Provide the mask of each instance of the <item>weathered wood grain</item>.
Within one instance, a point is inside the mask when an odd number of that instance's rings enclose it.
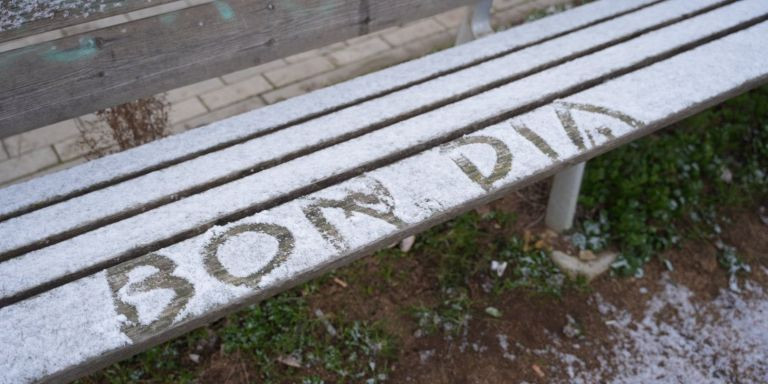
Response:
[[[0,79],[0,136],[7,136],[49,123],[81,115],[92,111],[234,71],[356,36],[467,4],[472,0],[394,0],[388,1],[344,0],[273,1],[269,0],[221,0],[157,16],[0,54],[0,69],[4,74]]]
[[[337,85],[279,103],[265,110],[260,109],[198,129],[177,135],[57,173],[0,189],[0,220],[48,205],[199,156],[271,132],[428,80],[554,38],[658,2],[660,0],[603,0],[573,9],[566,14],[553,15],[462,46],[430,55]]]
[[[516,79],[542,71],[613,44],[618,43],[723,3],[723,0],[679,0],[656,5],[481,64],[338,111],[330,115],[300,124],[215,152],[23,215],[0,223],[0,261],[77,235],[246,176],[409,118],[489,90]],[[16,236],[2,236],[13,232]],[[45,226],[34,225],[45,221]]]
[[[32,16],[21,14],[24,19],[31,20],[16,28],[0,31],[0,43],[5,42],[76,25],[91,22],[109,17],[177,1],[179,0],[101,0],[98,9],[67,9],[65,13],[56,13],[53,17],[39,20],[32,20]],[[10,6],[9,0],[0,1],[0,6]]]
[[[262,299],[474,207],[504,195],[511,190],[547,176],[568,165],[582,161],[665,126],[768,80],[768,22],[764,22],[503,122],[485,128],[470,135],[370,172],[313,194],[261,212],[177,244],[60,287],[20,303],[0,309],[0,346],[13,353],[0,353],[0,381],[11,382],[50,381],[72,379],[218,318],[233,310]],[[170,300],[157,301],[156,296],[141,293],[171,292]]]
[[[10,303],[101,268],[174,243],[202,232],[218,222],[230,222],[301,196],[473,131],[615,77],[668,58],[699,45],[767,19],[768,4],[761,0],[744,0],[723,8],[670,26],[492,90],[276,166],[221,186],[15,258],[0,264],[0,303]],[[19,274],[18,270],[37,270],[34,275]],[[46,265],[45,270],[37,271],[39,265]]]

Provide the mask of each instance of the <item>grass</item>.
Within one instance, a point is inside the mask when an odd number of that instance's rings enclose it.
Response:
[[[308,284],[299,289],[295,289],[248,308],[213,325],[149,350],[124,362],[116,364],[82,381],[84,383],[97,382],[120,383],[194,383],[202,371],[191,359],[202,354],[220,353],[253,368],[245,368],[243,372],[258,383],[298,382],[315,384],[324,383],[380,383],[386,379],[395,349],[395,341],[375,324],[363,321],[346,321],[343,316],[334,316],[311,310],[305,297],[314,290],[315,284]]]
[[[581,282],[568,281],[565,276],[554,264],[550,258],[547,243],[528,234],[522,237],[512,234],[513,215],[500,211],[492,211],[485,214],[471,212],[430,230],[420,236],[415,248],[419,258],[430,260],[434,265],[440,299],[438,304],[430,307],[422,305],[410,309],[421,334],[431,334],[440,330],[452,336],[460,333],[472,317],[481,313],[494,313],[493,307],[487,307],[497,295],[513,290],[524,290],[531,294],[559,297],[568,286],[579,286]],[[485,297],[469,295],[473,282],[482,281],[481,290],[486,293]]]

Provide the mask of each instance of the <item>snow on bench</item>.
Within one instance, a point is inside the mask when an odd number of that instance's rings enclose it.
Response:
[[[628,70],[660,55],[670,55],[690,45],[753,22],[768,10],[768,3],[750,0],[708,12],[568,62],[447,105],[372,131],[367,125],[372,118],[374,127],[398,114],[425,107],[418,102],[425,99],[427,106],[435,97],[454,98],[452,91],[472,88],[476,81],[481,84],[495,81],[493,74],[505,75],[519,67],[524,71],[571,45],[592,43],[592,36],[600,42],[612,31],[624,32],[620,25],[636,26],[628,16],[535,46],[393,94],[202,157],[0,223],[0,233],[15,233],[15,236],[0,237],[0,254],[11,260],[0,264],[0,303],[25,297],[59,283],[139,255],[147,249],[157,248],[201,232],[223,220],[230,221],[318,189],[354,174],[460,135],[473,128],[548,102],[560,96]],[[225,174],[233,172],[241,178],[141,213],[169,196],[179,197],[186,186],[214,179],[221,168]],[[280,163],[285,153],[295,151],[296,146],[313,146],[311,139],[319,136],[319,141],[334,134],[348,140]],[[679,0],[649,8],[643,18],[655,18],[669,13],[671,3],[680,11],[689,11],[707,2],[700,0]],[[33,269],[38,265],[49,266],[33,276],[20,276],[16,271]],[[361,131],[362,135],[353,139],[344,136]],[[123,218],[100,223],[99,218],[116,218]],[[65,240],[48,245],[57,236]]]
[[[240,307],[265,298],[549,175],[679,120],[768,80],[768,4],[763,0],[720,1],[668,0],[594,23],[585,23],[582,28],[472,64],[368,99],[258,137],[241,136],[248,140],[0,222],[0,243],[7,260],[0,262],[0,364],[0,383],[74,378],[209,322]],[[142,201],[119,202],[130,191],[151,187],[160,192],[143,203],[149,205],[175,193],[183,196],[138,214]],[[440,54],[444,57],[517,33],[517,28]],[[213,129],[247,123],[256,113],[217,123]],[[202,191],[184,194],[189,186],[208,185],[208,180],[223,180]],[[12,188],[0,191],[0,196],[13,201]],[[128,216],[112,221],[103,219],[123,212]],[[593,5],[603,7],[622,2],[602,1]],[[313,94],[318,97],[334,92],[330,89]]]
[[[214,187],[324,148],[346,141],[432,109],[463,99],[544,69],[553,67],[609,44],[636,35],[645,30],[652,29],[676,19],[686,12],[696,12],[721,2],[717,0],[690,0],[665,3],[563,36],[538,45],[400,90],[347,108],[334,113],[299,124],[160,170],[0,223],[0,232],[16,232],[17,236],[0,239],[0,259],[12,257],[33,249],[39,244],[46,244],[72,237],[89,229],[97,228],[197,192]],[[726,22],[745,21],[726,14],[723,18]],[[239,121],[242,126],[254,126],[259,120]],[[532,95],[525,95],[526,102],[538,100]],[[47,226],[34,226],[35,222],[47,222]],[[623,66],[629,61],[620,60]],[[24,232],[13,229],[26,228]],[[196,221],[195,226],[205,225]],[[139,190],[146,192],[132,193]]]

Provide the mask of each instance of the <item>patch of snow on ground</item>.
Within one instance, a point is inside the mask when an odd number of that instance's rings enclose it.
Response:
[[[507,335],[502,334],[498,334],[497,337],[499,344],[500,347],[503,353],[503,357],[508,360],[513,361],[517,358],[516,357],[515,355],[509,352],[509,340]]]
[[[626,325],[628,313],[617,309],[600,297],[593,298],[601,308],[601,313],[609,314],[607,324],[616,324],[615,342],[612,351],[595,351],[598,355],[598,361],[605,362],[598,369],[592,370],[583,369],[583,362],[572,356],[565,356],[555,348],[548,348],[544,353],[563,358],[568,368],[568,383],[584,383],[607,382],[615,384],[666,383],[768,383],[768,295],[765,290],[753,283],[747,282],[741,294],[723,289],[715,300],[702,304],[692,302],[693,293],[686,287],[676,284],[665,278],[661,282],[663,290],[649,300],[642,318],[632,320]]]
[[[71,11],[73,11],[83,17],[88,17],[91,13],[98,12],[103,12],[107,6],[104,0],[0,0],[0,32],[18,28],[27,23],[38,20],[50,18],[57,14],[67,17]]]

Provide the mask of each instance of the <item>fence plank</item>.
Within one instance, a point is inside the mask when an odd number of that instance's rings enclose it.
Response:
[[[39,34],[94,21],[147,8],[159,6],[167,3],[178,2],[180,0],[100,0],[92,3],[82,2],[76,7],[67,6],[68,2],[64,2],[51,6],[42,2],[33,9],[20,10],[10,5],[8,0],[1,0],[0,6],[5,7],[5,20],[9,23],[17,20],[23,24],[17,26],[7,25],[3,29],[0,25],[0,43],[23,38],[33,35]],[[40,17],[51,13],[49,17]],[[50,10],[44,13],[40,10]],[[76,2],[69,1],[74,5]]]
[[[466,4],[472,0],[394,0],[390,1],[346,0],[273,1],[269,0],[220,0],[174,12],[11,51],[0,53],[0,91],[0,137],[5,137],[53,122],[62,120],[234,71],[426,16]]]

